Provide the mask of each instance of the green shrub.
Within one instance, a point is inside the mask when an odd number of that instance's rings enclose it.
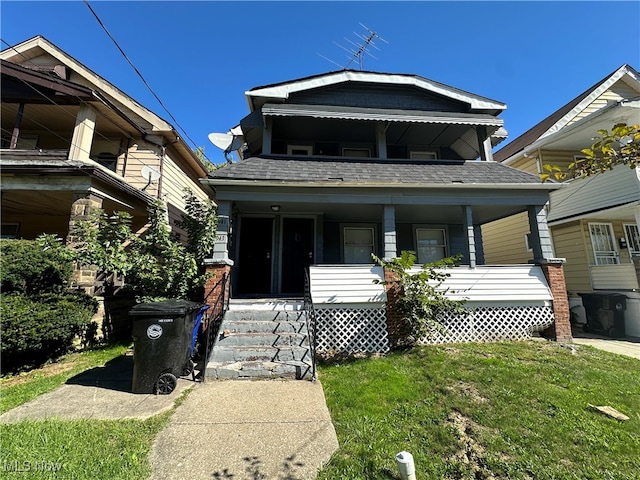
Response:
[[[46,235],[36,240],[26,240],[4,239],[0,240],[0,253],[1,257],[0,268],[1,289],[3,294],[14,293],[23,293],[29,295],[47,292],[61,292],[69,285],[73,271],[72,256],[73,252],[66,248],[54,236]]]
[[[3,295],[0,304],[0,314],[2,330],[2,341],[1,358],[3,374],[41,365],[50,360],[54,360],[72,349],[74,339],[79,336],[83,339],[91,329],[91,319],[97,310],[97,301],[82,291],[67,293],[49,293],[32,296],[21,294]]]

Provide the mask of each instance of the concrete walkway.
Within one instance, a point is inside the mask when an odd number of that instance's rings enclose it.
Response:
[[[154,480],[205,479],[282,479],[293,480],[314,479],[319,469],[338,448],[337,437],[329,414],[321,384],[308,381],[212,381],[197,384],[189,379],[179,379],[177,388],[170,395],[131,394],[133,357],[122,356],[115,359],[104,366],[92,369],[71,379],[64,385],[0,416],[0,424],[49,418],[70,419],[145,419],[173,408],[175,402],[185,390],[192,389],[185,401],[174,412],[168,426],[156,438],[150,456]]]
[[[580,333],[574,333],[573,343],[581,345],[586,345],[606,351],[635,358],[640,360],[640,341],[616,339],[592,334]]]
[[[325,401],[323,390],[319,382],[270,380],[266,381],[213,381],[197,385],[172,417],[170,425],[157,436],[150,457],[153,468],[152,480],[243,479],[282,479],[292,480],[315,479],[318,470],[338,448],[337,437]]]

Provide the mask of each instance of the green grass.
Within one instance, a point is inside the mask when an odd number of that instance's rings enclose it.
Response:
[[[573,352],[554,343],[525,342],[422,347],[380,358],[365,359],[322,366],[320,376],[341,447],[319,475],[319,479],[381,479],[400,478],[394,456],[404,450],[413,454],[418,479],[472,479],[483,478],[530,479],[639,479],[640,464],[640,361],[580,346]],[[588,404],[612,406],[630,417],[625,423],[591,409]]]
[[[103,348],[67,355],[58,361],[44,367],[13,376],[3,377],[0,381],[0,414],[1,414],[34,398],[55,389],[77,374],[94,367],[103,365],[107,362],[125,353],[129,345],[115,345]]]
[[[0,478],[13,479],[35,478],[40,479],[67,479],[80,480],[107,479],[111,480],[148,478],[152,470],[147,457],[156,436],[167,424],[171,416],[171,411],[146,420],[122,420],[118,421],[92,420],[80,420],[68,421],[53,419],[38,421],[24,421],[13,424],[0,424]],[[13,408],[41,394],[54,389],[76,374],[101,365],[125,353],[129,346],[119,345],[97,350],[68,355],[59,362],[21,375],[2,379],[0,383],[3,411]],[[189,390],[175,401],[176,408],[185,399]]]

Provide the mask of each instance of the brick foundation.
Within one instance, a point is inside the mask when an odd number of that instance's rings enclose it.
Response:
[[[386,308],[386,316],[388,337],[390,346],[392,349],[401,345],[406,338],[409,332],[409,328],[403,318],[402,313],[398,310],[397,301],[402,293],[402,288],[396,283],[389,283],[385,285],[387,297]],[[393,282],[396,278],[395,273],[389,270],[384,269],[385,282]]]
[[[558,342],[565,343],[573,342],[570,321],[570,312],[563,266],[564,260],[556,259],[539,263],[548,283],[553,297],[554,325],[542,332],[543,336],[551,338]]]
[[[228,281],[231,269],[231,265],[224,263],[212,263],[206,265],[206,272],[209,276],[205,284],[204,303],[210,306],[212,308],[207,312],[209,317],[217,313],[213,311],[218,300],[222,296],[223,286],[224,282],[220,280],[226,275],[227,281],[227,287],[224,293],[224,298],[222,302],[218,304],[220,309],[228,299],[230,294]]]

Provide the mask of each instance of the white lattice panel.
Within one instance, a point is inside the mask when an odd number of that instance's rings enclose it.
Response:
[[[429,344],[446,343],[495,341],[504,340],[520,340],[530,338],[533,332],[540,331],[552,325],[554,321],[553,311],[551,307],[539,306],[506,306],[502,307],[479,307],[469,311],[469,315],[451,315],[441,320],[444,327],[443,332],[437,332],[423,339],[421,343]]]
[[[389,349],[387,331],[385,307],[376,308],[331,308],[325,309],[319,308],[315,309],[316,319],[316,348],[318,352],[334,351],[341,353],[386,353]]]

